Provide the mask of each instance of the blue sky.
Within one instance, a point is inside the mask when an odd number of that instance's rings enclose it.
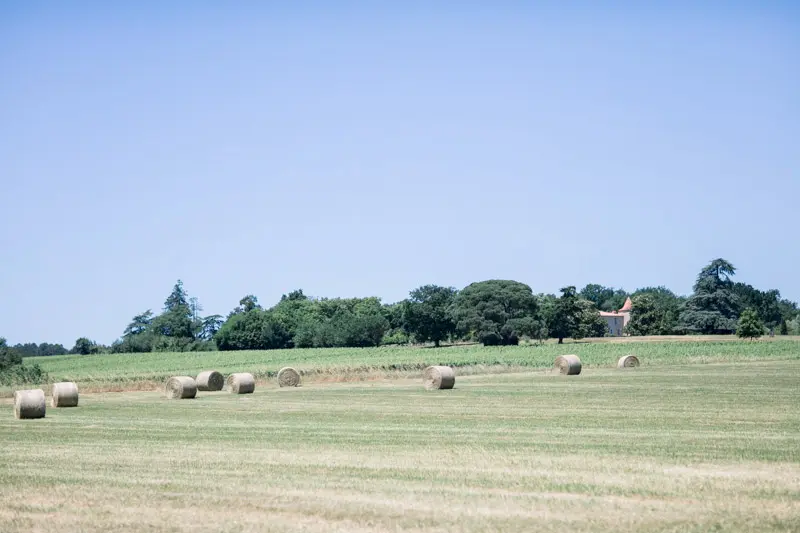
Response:
[[[490,278],[517,279],[541,293],[594,282],[629,289],[662,284],[688,294],[698,271],[711,259],[724,256],[738,268],[738,279],[800,301],[797,200],[800,196],[800,10],[789,3],[652,3],[491,3],[404,3],[379,8],[377,3],[249,2],[8,2],[0,4],[0,334],[12,342],[61,342],[70,347],[79,335],[110,344],[134,315],[148,308],[159,310],[176,279],[212,313],[226,314],[248,292],[268,306],[294,288],[315,296],[379,296],[388,302],[400,300],[414,287],[429,283],[458,286]]]

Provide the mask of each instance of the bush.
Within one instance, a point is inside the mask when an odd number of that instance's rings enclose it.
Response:
[[[26,364],[19,364],[8,367],[4,370],[0,371],[0,385],[19,385],[31,383],[37,384],[45,382],[49,379],[47,373],[42,370],[38,364],[24,365]]]

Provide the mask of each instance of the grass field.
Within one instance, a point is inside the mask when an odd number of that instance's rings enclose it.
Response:
[[[782,351],[770,362],[742,356],[739,363],[659,364],[659,351],[648,352],[642,369],[623,371],[607,368],[587,350],[581,356],[598,365],[573,378],[539,371],[458,377],[455,390],[425,392],[419,380],[308,384],[295,390],[262,385],[250,396],[203,392],[196,400],[170,401],[153,392],[83,394],[78,409],[49,409],[45,420],[14,421],[9,399],[0,400],[0,532],[9,533],[39,531],[214,532],[291,531],[450,531],[473,532],[514,531],[614,532],[800,531],[800,360]],[[721,346],[697,356],[702,361],[728,356]],[[214,354],[210,357],[253,358],[254,365],[263,354]],[[460,360],[475,359],[476,352],[466,349],[452,352]],[[362,364],[377,351],[365,351],[363,360],[349,355],[349,364]],[[157,372],[172,371],[169,356]],[[696,357],[677,353],[676,362]]]
[[[62,356],[27,358],[26,361],[40,364],[53,381],[68,380],[96,390],[137,388],[137,382],[145,388],[159,385],[169,377],[178,374],[195,375],[202,370],[215,369],[224,373],[247,371],[262,379],[274,376],[281,367],[288,365],[296,367],[312,379],[373,377],[388,374],[402,377],[418,371],[431,364],[442,364],[461,367],[463,373],[469,373],[468,366],[478,366],[481,373],[492,365],[512,370],[529,368],[540,369],[550,368],[556,356],[568,353],[578,354],[586,368],[613,366],[620,356],[633,352],[648,366],[694,363],[737,362],[760,360],[800,360],[800,342],[796,339],[777,339],[760,341],[684,340],[677,340],[668,341],[650,339],[535,346],[504,347],[456,346],[437,349],[416,347],[390,347],[355,349],[309,349],[227,352],[159,353],[116,355]],[[5,396],[9,396],[11,389],[6,387]]]

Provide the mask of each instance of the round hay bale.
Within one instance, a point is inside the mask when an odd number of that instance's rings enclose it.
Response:
[[[559,370],[560,373],[566,375],[576,375],[580,374],[582,366],[579,357],[576,355],[563,355],[557,357],[554,363],[554,367]]]
[[[229,375],[226,381],[226,388],[230,393],[237,394],[246,394],[253,393],[255,388],[255,380],[252,374],[248,373],[236,373]]]
[[[632,355],[628,355],[621,357],[618,361],[618,368],[622,369],[625,368],[632,368],[640,366],[640,362],[636,356]]]
[[[222,390],[225,384],[225,379],[221,373],[211,370],[213,371],[204,371],[199,374],[196,379],[197,387],[199,391],[218,391]]]
[[[51,406],[56,408],[63,407],[74,407],[78,406],[79,396],[77,385],[73,382],[61,382],[52,384],[51,399]]]
[[[289,367],[285,367],[280,369],[277,375],[277,379],[280,387],[295,387],[299,386],[301,381],[301,377],[298,371],[293,368]]]
[[[36,419],[45,417],[46,407],[45,392],[41,389],[34,389],[30,390],[20,390],[14,392],[14,414],[16,419]]]
[[[423,373],[423,383],[426,390],[443,389],[453,389],[455,382],[455,374],[454,369],[448,366],[428,366]]]
[[[197,386],[196,382],[193,378],[186,376],[176,376],[171,378],[166,382],[165,394],[168,399],[188,399],[195,398],[197,393]]]

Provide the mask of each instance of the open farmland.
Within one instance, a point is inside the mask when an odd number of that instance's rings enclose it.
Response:
[[[257,388],[255,394],[201,393],[195,400],[167,400],[155,392],[83,394],[78,409],[48,409],[47,419],[14,421],[8,399],[0,400],[0,529],[6,533],[37,531],[219,531],[230,532],[269,531],[770,531],[800,531],[800,360],[717,364],[647,366],[630,371],[594,367],[573,378],[538,372],[459,377],[452,391],[423,391],[419,380],[309,384],[298,389],[278,389],[274,384]]]
[[[308,380],[339,380],[371,378],[384,376],[399,377],[417,375],[425,366],[439,364],[460,367],[460,374],[533,369],[549,369],[557,355],[572,353],[579,355],[585,368],[613,366],[621,355],[635,353],[646,366],[655,366],[694,363],[739,362],[761,360],[800,360],[800,342],[796,339],[777,339],[752,342],[731,340],[703,341],[683,337],[669,341],[651,339],[621,342],[592,342],[557,345],[506,347],[485,347],[478,345],[455,346],[437,349],[417,347],[340,348],[221,352],[158,353],[109,355],[61,356],[26,358],[26,362],[35,362],[48,372],[52,381],[68,380],[96,390],[121,390],[159,386],[172,375],[181,374],[193,376],[202,370],[215,369],[224,373],[247,371],[262,379],[274,376],[281,367],[289,365],[303,372]],[[5,388],[5,395],[10,394],[10,388]]]

